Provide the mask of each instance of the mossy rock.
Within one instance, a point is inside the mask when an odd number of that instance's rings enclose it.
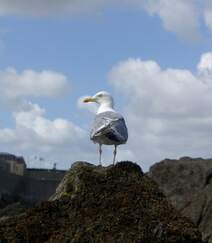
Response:
[[[201,235],[195,227],[188,219],[181,216],[171,205],[167,200],[154,181],[145,175],[137,164],[130,162],[121,162],[113,166],[105,167],[97,166],[84,162],[76,162],[66,174],[63,180],[57,189],[56,193],[52,196],[48,202],[43,203],[29,211],[24,215],[18,218],[14,218],[0,223],[0,239],[15,243],[18,238],[22,242],[74,242],[78,243],[83,242],[99,243],[104,242],[115,242],[163,243],[201,243]]]

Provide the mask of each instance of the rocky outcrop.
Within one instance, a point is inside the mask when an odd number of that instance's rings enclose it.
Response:
[[[74,163],[71,169],[67,172],[63,180],[55,193],[48,202],[42,203],[25,214],[18,217],[0,222],[0,240],[11,242],[40,242],[97,242],[122,242],[167,243],[201,243],[201,235],[190,220],[181,216],[167,200],[154,181],[144,174],[139,166],[130,162],[121,162],[114,166],[104,167],[96,166],[83,162]]]
[[[28,209],[33,207],[36,203],[37,202],[33,201],[27,200],[17,196],[6,194],[1,194],[0,197],[0,221],[3,220],[7,219],[7,218],[16,216],[26,212]]]
[[[175,207],[185,216],[190,218],[199,228],[202,233],[205,240],[209,240],[210,243],[212,243],[212,159],[205,159],[199,158],[193,159],[188,157],[184,157],[178,160],[171,160],[167,159],[158,163],[151,167],[149,174],[149,176],[155,180],[158,184],[164,193],[170,200]]]

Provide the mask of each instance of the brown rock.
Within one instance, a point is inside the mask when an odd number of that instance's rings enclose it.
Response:
[[[0,239],[15,243],[18,238],[22,242],[77,242],[113,242],[121,242],[166,243],[201,243],[201,234],[187,218],[181,217],[161,192],[155,182],[144,174],[139,166],[131,162],[121,162],[114,166],[105,167],[96,166],[83,162],[79,162],[74,164],[68,172],[49,202],[45,202],[19,217],[0,222]]]

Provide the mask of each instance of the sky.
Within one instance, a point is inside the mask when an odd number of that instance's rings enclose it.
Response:
[[[0,104],[0,151],[24,156],[29,167],[52,168],[55,162],[60,169],[68,169],[73,162],[82,160],[98,164],[98,147],[89,140],[89,131],[95,115],[96,106],[81,103],[83,97],[105,89],[114,96],[116,110],[124,115],[129,131],[129,139],[126,145],[119,146],[117,160],[130,160],[140,164],[145,171],[153,164],[167,158],[179,158],[184,156],[212,158],[212,1],[204,0],[89,0],[85,2],[81,0],[30,0],[18,0],[12,1],[0,0],[0,85],[1,89]],[[103,146],[103,165],[112,163],[113,147]]]

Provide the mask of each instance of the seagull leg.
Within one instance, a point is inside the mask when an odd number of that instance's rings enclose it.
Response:
[[[99,164],[102,165],[101,161],[102,153],[102,144],[99,144]]]
[[[113,161],[113,165],[115,165],[116,156],[117,152],[117,145],[114,145],[115,147],[113,154],[114,154]]]

